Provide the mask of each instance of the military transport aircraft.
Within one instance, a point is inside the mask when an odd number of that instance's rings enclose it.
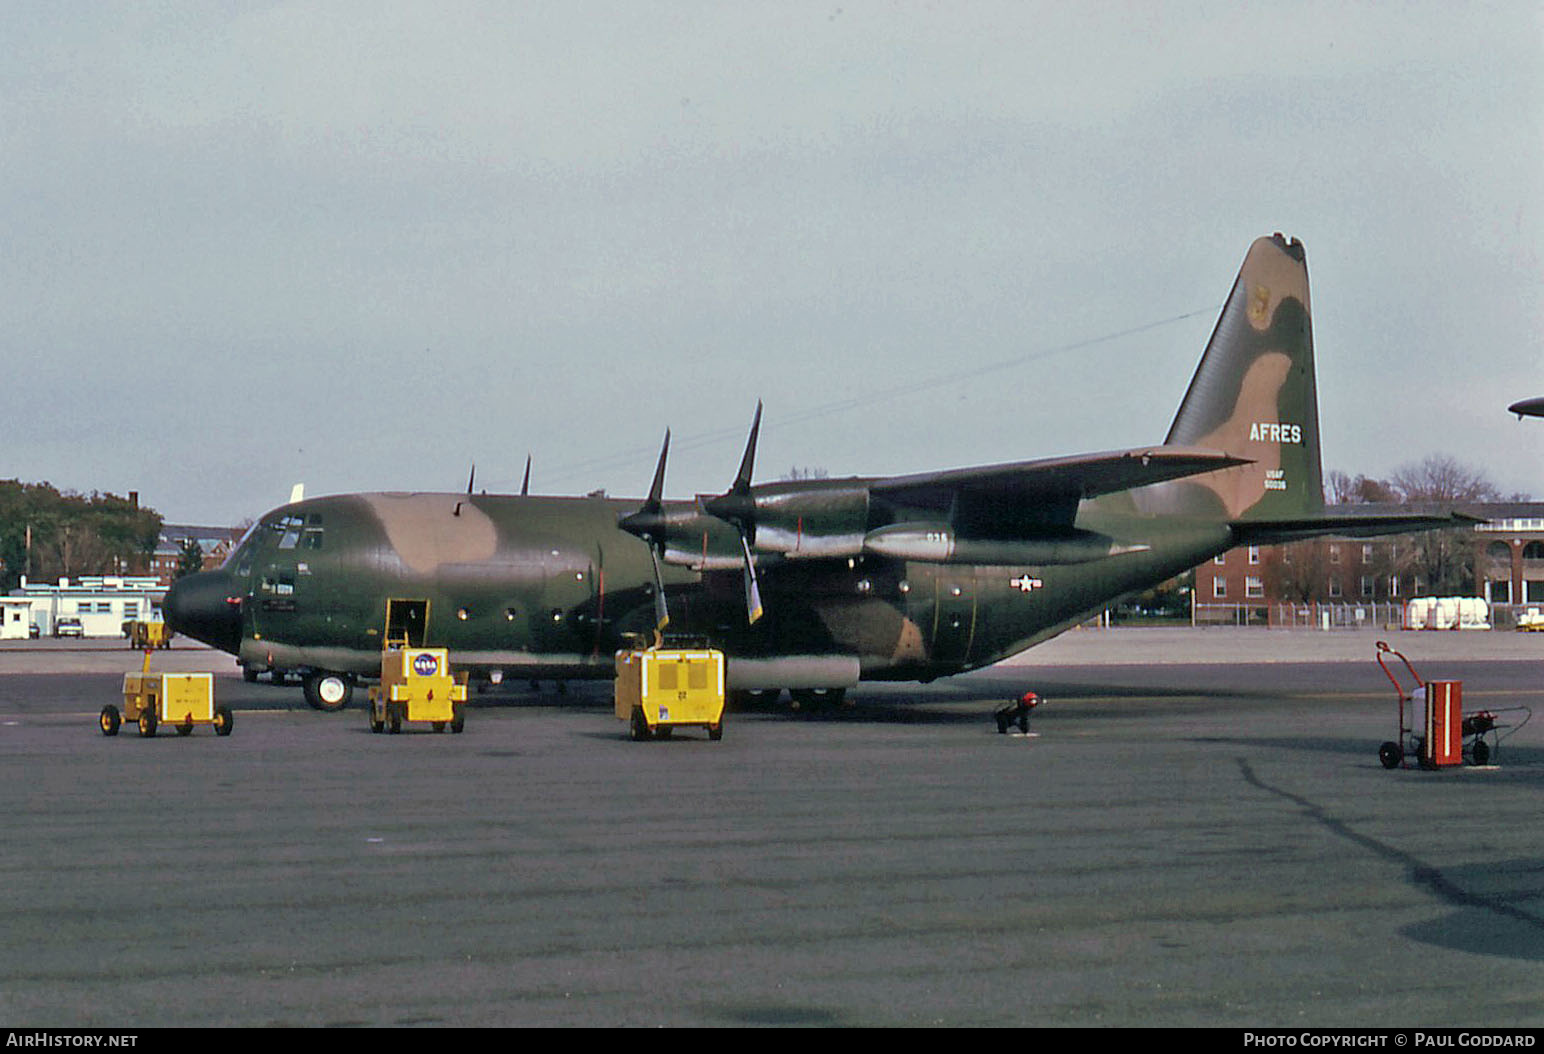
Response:
[[[1164,443],[1142,448],[889,477],[752,483],[760,407],[736,479],[726,493],[683,502],[662,499],[669,432],[646,500],[450,493],[363,493],[298,500],[263,515],[220,569],[179,579],[163,605],[171,628],[236,655],[249,678],[264,670],[301,677],[309,703],[327,711],[347,705],[354,682],[376,675],[387,642],[450,648],[452,663],[480,680],[609,677],[624,634],[649,634],[668,617],[672,629],[702,636],[726,653],[728,686],[735,690],[837,696],[861,680],[930,680],[998,662],[1232,547],[1331,534],[1362,536],[1452,525],[1456,520],[1430,516],[1332,516],[1323,505],[1308,283],[1303,246],[1278,234],[1253,243]]]

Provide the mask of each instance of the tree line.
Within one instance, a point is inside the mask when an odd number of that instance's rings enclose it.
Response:
[[[49,483],[26,483],[14,479],[0,481],[0,589],[15,588],[23,575],[34,581],[54,582],[61,577],[145,573],[158,542],[163,516],[131,498],[96,491],[88,495],[59,490]]]

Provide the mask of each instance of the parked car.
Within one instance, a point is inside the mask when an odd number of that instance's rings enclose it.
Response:
[[[56,638],[68,637],[83,638],[84,634],[82,622],[78,617],[65,616],[58,619],[55,624],[53,634]]]

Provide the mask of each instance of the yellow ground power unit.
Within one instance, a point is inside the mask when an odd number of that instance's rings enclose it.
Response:
[[[713,741],[721,739],[725,697],[723,652],[708,648],[658,646],[618,651],[614,695],[616,717],[629,723],[631,739],[668,738],[676,727],[704,727]]]
[[[170,648],[173,635],[164,621],[150,621],[136,620],[129,623],[128,636],[130,647],[139,650],[150,648],[165,649]]]
[[[447,649],[402,647],[382,651],[380,684],[370,687],[370,727],[373,732],[399,733],[403,721],[428,722],[435,732],[443,732],[448,726],[454,734],[463,732],[467,679],[467,673],[455,674],[451,671]]]
[[[151,650],[147,648],[141,672],[125,674],[123,685],[123,711],[121,716],[116,706],[109,704],[100,713],[99,724],[104,735],[115,736],[122,721],[136,722],[142,736],[154,736],[160,725],[172,725],[181,736],[189,735],[197,725],[212,725],[218,736],[229,735],[233,727],[233,715],[229,708],[215,705],[212,673],[153,673],[149,671]]]

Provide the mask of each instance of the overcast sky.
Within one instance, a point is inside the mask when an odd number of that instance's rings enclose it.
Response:
[[[757,399],[766,403],[757,480],[816,466],[836,475],[901,473],[1161,442],[1250,240],[1278,230],[1305,242],[1311,275],[1325,467],[1382,476],[1431,452],[1453,453],[1509,489],[1544,496],[1544,421],[1515,421],[1506,404],[1544,391],[1544,22],[1540,4],[876,3],[31,3],[0,4],[0,338],[6,369],[0,475],[82,491],[136,491],[171,522],[232,524],[283,502],[296,481],[308,491],[462,489],[475,460],[479,489],[516,490],[529,452],[535,493],[643,493],[664,428],[674,429],[667,494],[720,491],[731,481]]]

